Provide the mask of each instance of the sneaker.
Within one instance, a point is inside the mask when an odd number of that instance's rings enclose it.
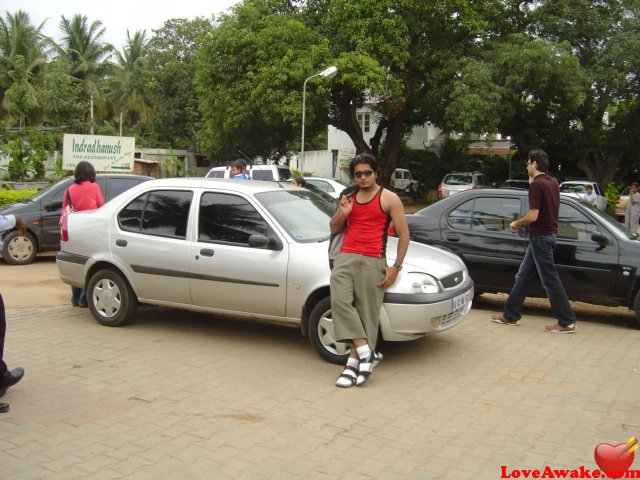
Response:
[[[562,326],[558,324],[553,325],[545,326],[544,330],[547,332],[556,333],[566,334],[570,334],[575,333],[576,327],[575,328],[575,323],[574,323],[567,326]]]
[[[519,320],[514,320],[512,321],[505,319],[503,315],[492,315],[490,318],[492,322],[497,323],[502,325],[517,326],[519,325]]]

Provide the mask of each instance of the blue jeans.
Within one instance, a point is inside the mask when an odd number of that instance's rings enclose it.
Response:
[[[521,316],[520,312],[530,283],[539,275],[540,279],[549,299],[552,311],[561,326],[565,327],[575,322],[575,315],[568,299],[554,262],[553,254],[556,244],[556,235],[541,236],[531,237],[524,259],[516,275],[514,284],[504,307],[504,318],[511,321],[519,320]]]
[[[73,306],[78,306],[81,304],[85,304],[87,303],[85,291],[84,289],[72,286],[71,288],[72,294],[71,301]]]

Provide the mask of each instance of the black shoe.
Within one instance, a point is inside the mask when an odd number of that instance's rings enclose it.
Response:
[[[9,404],[7,403],[0,403],[0,413],[4,413],[8,411],[9,409]]]
[[[5,390],[12,386],[16,384],[21,380],[25,373],[23,367],[17,367],[11,371],[7,371],[4,376],[0,382],[0,388]]]

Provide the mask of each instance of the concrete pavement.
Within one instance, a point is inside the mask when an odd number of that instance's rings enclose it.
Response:
[[[216,479],[221,478],[276,479],[498,479],[506,472],[527,469],[595,469],[594,448],[604,442],[615,445],[640,432],[638,346],[640,335],[633,315],[622,308],[602,309],[575,303],[579,321],[575,336],[543,333],[543,326],[551,322],[545,300],[529,301],[520,327],[505,327],[489,322],[489,313],[500,311],[504,296],[480,296],[467,320],[451,331],[413,342],[382,344],[385,358],[366,386],[344,390],[333,386],[341,368],[323,362],[296,330],[158,308],[141,308],[134,324],[120,328],[101,327],[85,309],[62,306],[8,310],[8,330],[5,357],[10,366],[24,366],[26,377],[2,398],[11,404],[11,411],[0,415],[0,478],[9,480],[54,479]]]

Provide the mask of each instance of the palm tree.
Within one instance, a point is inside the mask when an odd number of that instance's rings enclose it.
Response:
[[[104,115],[106,111],[106,99],[103,89],[103,83],[112,68],[109,60],[114,49],[112,45],[101,40],[105,31],[100,21],[95,21],[89,24],[86,16],[76,14],[71,19],[61,16],[59,27],[63,34],[61,43],[55,47],[59,56],[68,62],[70,76],[81,85],[87,99],[92,98],[99,114]]]
[[[145,87],[145,80],[149,74],[146,56],[147,44],[145,31],[136,31],[132,38],[127,30],[127,42],[122,52],[116,51],[116,62],[113,74],[108,82],[109,91],[108,97],[116,114],[124,114],[128,124],[133,127],[139,120],[151,121],[152,116],[148,98],[148,91]]]
[[[36,29],[31,23],[29,14],[19,9],[15,14],[7,13],[5,18],[0,18],[0,118],[7,117],[17,123],[20,129],[29,121],[34,124],[43,111],[39,107],[39,101],[41,94],[39,87],[46,62],[46,54],[47,46],[50,40],[41,33],[45,21]]]

